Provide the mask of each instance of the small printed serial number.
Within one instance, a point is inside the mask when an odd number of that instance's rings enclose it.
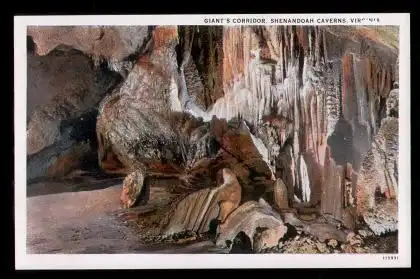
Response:
[[[383,260],[398,260],[398,256],[383,256]]]

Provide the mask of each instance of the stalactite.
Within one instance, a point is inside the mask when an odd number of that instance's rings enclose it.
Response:
[[[302,200],[307,203],[310,201],[311,193],[311,189],[310,180],[306,163],[302,155],[300,155],[300,164],[299,162],[300,168],[301,181],[302,193]]]
[[[194,113],[208,122],[213,115],[227,120],[238,116],[250,123],[259,127],[263,121],[264,117],[276,111],[278,117],[283,116],[291,119],[291,132],[283,130],[279,134],[280,147],[290,138],[293,145],[293,160],[299,164],[302,154],[310,154],[321,167],[325,163],[327,140],[335,130],[339,119],[349,122],[353,130],[361,129],[367,134],[360,140],[368,141],[371,129],[376,133],[376,123],[379,118],[378,107],[370,96],[376,96],[385,90],[390,81],[390,75],[384,66],[379,66],[378,61],[370,57],[363,56],[359,58],[356,54],[339,49],[335,50],[328,49],[327,38],[328,29],[321,27],[294,27],[290,26],[276,27],[271,26],[254,28],[248,27],[239,28],[225,27],[223,44],[224,56],[223,70],[224,96],[218,99],[208,110]],[[296,179],[295,186],[302,191],[302,179]],[[294,168],[295,177],[301,177],[301,168]],[[365,152],[366,147],[357,145],[356,149],[361,153]],[[269,156],[268,165],[274,159]]]
[[[343,59],[342,82],[341,88],[342,88],[341,100],[340,104],[342,104],[342,108],[340,114],[342,114],[345,119],[350,119],[354,112],[353,105],[353,96],[354,90],[353,79],[354,75],[353,70],[353,56],[350,54],[346,54]]]
[[[321,31],[319,26],[316,26],[315,29],[315,65],[314,65],[317,69],[320,67],[320,63],[322,59],[321,54],[322,41],[321,40]]]
[[[324,51],[323,50],[325,62],[326,65],[329,60],[328,57],[327,43],[326,40],[326,36],[325,32],[326,33],[325,29],[322,29],[322,36]]]

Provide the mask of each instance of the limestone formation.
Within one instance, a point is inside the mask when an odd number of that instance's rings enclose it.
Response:
[[[50,145],[39,152],[28,156],[27,171],[27,180],[29,184],[39,179],[46,178],[44,177],[55,178],[64,176],[76,169],[80,169],[83,165],[84,160],[91,154],[92,150],[88,142],[66,141],[68,142]]]
[[[106,69],[95,69],[88,56],[81,52],[67,47],[60,47],[43,56],[28,55],[28,93],[27,150],[28,157],[27,164],[27,178],[28,182],[46,177],[53,177],[62,176],[73,170],[92,164],[88,169],[94,169],[97,164],[92,158],[96,158],[95,121],[97,113],[96,107],[100,101],[120,79],[119,75]]]
[[[286,186],[285,185],[283,181],[279,177],[274,184],[274,198],[277,209],[285,209],[289,208],[289,204]]]
[[[399,127],[398,110],[398,89],[395,89],[390,92],[386,105],[387,111],[387,117],[382,120],[380,129],[373,141],[372,147],[366,155],[362,163],[362,166],[357,184],[357,214],[363,216],[365,221],[376,234],[381,234],[387,232],[398,230],[398,145],[399,141],[398,134]]]
[[[205,123],[211,123],[213,116],[229,121],[239,115],[247,124],[241,126],[250,127],[251,145],[257,148],[250,153],[260,155],[267,164],[258,170],[272,180],[277,173],[276,161],[282,147],[290,146],[290,159],[280,175],[287,185],[289,196],[308,205],[322,204],[331,199],[322,197],[322,189],[330,188],[340,197],[345,193],[341,190],[344,176],[339,174],[340,179],[322,179],[325,173],[341,172],[339,167],[351,163],[356,172],[359,168],[361,157],[369,148],[372,135],[377,132],[377,123],[381,116],[381,107],[376,103],[389,87],[393,75],[388,66],[396,60],[396,51],[391,47],[379,45],[378,40],[364,41],[364,30],[315,27],[279,27],[276,31],[267,27],[237,29],[228,27],[223,30],[224,78],[223,84],[225,95],[208,108],[197,103],[194,98],[204,89],[197,76],[197,61],[191,58],[196,32],[194,28],[181,28],[171,33],[174,44],[167,42],[156,34],[166,34],[166,29],[158,27],[153,34],[158,43],[144,62],[137,65],[127,78],[127,83],[116,97],[120,99],[109,108],[105,108],[98,122],[98,130],[106,145],[113,145],[107,149],[121,149],[117,143],[128,140],[105,132],[116,130],[108,119],[125,119],[131,116],[113,115],[112,111],[153,111],[137,118],[148,120],[140,123],[160,123],[152,130],[167,131],[167,135],[160,134],[151,136],[164,139],[172,158],[179,157],[178,165],[186,164],[193,165],[194,159],[188,158],[185,151],[173,151],[170,142],[182,142],[181,149],[190,150],[189,134],[181,141],[176,132],[170,132],[169,119],[174,119],[173,112],[166,112],[163,108],[176,108],[203,120],[199,141],[205,146],[211,143],[205,132]],[[223,149],[239,160],[250,157],[248,151],[237,149],[233,141],[246,142],[241,129],[214,137]],[[257,137],[261,134],[255,133],[269,115],[280,115],[285,123],[279,125],[277,134],[274,138],[272,130],[265,143]],[[137,157],[124,150],[112,150],[124,165],[133,165],[128,157]],[[342,218],[341,205],[339,201],[333,211],[337,218]],[[154,94],[147,87],[152,84],[158,85],[159,91]],[[172,95],[171,80],[178,81],[174,90],[179,94]],[[157,150],[156,145],[140,145],[149,150]],[[335,165],[325,168],[324,162],[334,161]],[[134,146],[137,138],[133,137],[128,146]],[[138,128],[130,128],[130,121],[126,121],[129,132]],[[150,151],[142,150],[142,156],[149,158],[154,156],[144,156]],[[178,48],[172,48],[177,42],[177,35],[180,40]],[[154,96],[152,101],[146,102],[146,96]],[[374,72],[379,72],[381,80],[376,79]],[[365,42],[370,46],[369,51],[365,50]],[[174,106],[177,97],[180,105]],[[337,45],[331,45],[331,41],[337,41]],[[350,41],[350,37],[360,39]],[[150,72],[156,72],[157,76],[153,76]],[[197,160],[207,152],[202,152]],[[167,156],[162,154],[156,158]],[[353,100],[363,100],[358,103]]]
[[[83,118],[84,113],[94,108],[119,79],[117,74],[107,70],[95,69],[86,55],[76,50],[65,48],[57,49],[45,56],[28,56],[28,106],[27,149],[28,154],[33,154],[51,145],[57,141],[60,136],[60,126],[63,121],[79,117]]]
[[[283,171],[283,174],[294,178],[293,185],[289,185],[290,178],[282,177],[293,191],[289,191],[291,196],[296,191],[300,200],[316,204],[321,200],[323,164],[326,159],[326,147],[330,144],[330,155],[337,165],[353,164],[355,171],[359,170],[361,159],[370,147],[371,137],[378,131],[378,121],[381,117],[381,108],[378,101],[390,88],[394,73],[390,70],[398,55],[393,41],[383,47],[380,32],[376,30],[369,30],[369,40],[365,39],[367,29],[332,27],[283,27],[233,28],[225,28],[223,41],[225,53],[224,78],[225,97],[219,99],[206,113],[229,119],[239,114],[247,121],[254,124],[270,119],[273,113],[293,122],[292,131],[288,125],[280,128],[278,140],[281,147],[289,141],[293,146],[292,171]],[[306,164],[310,168],[307,172],[311,181],[309,190],[303,179]],[[340,183],[334,182],[334,188],[341,188]],[[271,161],[276,158],[267,158]],[[301,155],[305,156],[303,161]]]
[[[190,111],[193,115],[203,117],[203,121],[209,121],[211,115],[230,119],[239,114],[249,123],[259,126],[261,120],[267,121],[267,116],[273,111],[294,125],[282,124],[277,126],[278,131],[276,136],[267,129],[267,140],[262,142],[250,132],[253,144],[256,148],[251,154],[261,154],[269,170],[281,152],[271,148],[277,144],[284,147],[289,145],[290,157],[283,166],[281,177],[287,184],[289,201],[296,195],[298,200],[311,205],[321,202],[321,212],[333,214],[336,219],[344,221],[349,227],[353,227],[355,216],[351,212],[354,205],[354,189],[361,158],[368,150],[372,137],[377,131],[377,123],[381,116],[382,110],[377,101],[390,87],[392,75],[386,65],[392,65],[396,58],[395,49],[380,46],[376,40],[367,42],[371,48],[364,53],[364,38],[348,47],[348,35],[362,38],[362,30],[341,30],[337,28],[325,28],[317,27],[312,30],[299,27],[295,29],[286,28],[280,31],[284,37],[277,41],[279,37],[269,35],[272,29],[267,33],[252,29],[239,31],[233,28],[226,28],[224,38],[225,61],[231,61],[231,66],[224,65],[224,73],[228,80],[224,80],[225,96],[219,99],[206,111],[201,111],[196,107]],[[237,149],[234,141],[246,142],[246,140],[231,130],[223,136],[216,137],[222,148],[240,160],[252,157],[244,150]],[[196,82],[190,78],[185,80],[189,101],[195,93]],[[344,173],[347,169],[347,164],[351,164],[354,170],[350,176]],[[335,50],[345,44],[347,48],[345,55]],[[233,50],[232,45],[235,41],[239,43],[240,52]],[[291,50],[291,44],[302,46],[303,49]],[[380,80],[376,79],[372,72],[380,72]],[[277,167],[275,163],[271,174],[277,174]],[[277,61],[278,68],[268,66]],[[330,45],[332,40],[338,40],[337,45]],[[273,76],[279,76],[279,81],[273,80]],[[368,101],[355,103],[355,99]],[[277,69],[283,71],[280,75],[276,73]],[[281,45],[280,49],[276,49],[275,45]],[[252,58],[247,57],[248,53],[252,54]],[[243,34],[243,45],[240,38]],[[308,36],[310,43],[304,37]],[[346,200],[345,205],[340,201]]]
[[[334,239],[340,242],[345,242],[346,238],[346,234],[345,230],[337,228],[337,225],[341,223],[333,219],[328,218],[328,215],[319,216],[312,220],[305,220],[295,212],[291,211],[286,211],[284,209],[281,215],[283,218],[285,224],[288,224],[305,233],[314,237],[323,242],[329,239]]]
[[[333,239],[341,242],[345,242],[346,240],[346,234],[342,231],[337,229],[334,225],[330,224],[316,223],[314,222],[304,229],[307,233],[316,237],[321,241],[323,242],[329,239]]]
[[[183,49],[192,54],[187,65],[185,65],[185,77],[188,90],[191,94],[196,104],[204,110],[206,110],[212,106],[216,100],[224,95],[223,88],[223,44],[219,43],[223,40],[223,29],[216,26],[180,26],[178,29],[180,41],[179,42],[179,49]]]
[[[234,173],[230,170],[226,168],[222,170],[223,174],[223,184],[219,188],[217,195],[217,197],[220,209],[219,214],[219,220],[222,225],[225,222],[230,213],[237,208],[241,200],[241,186],[238,181]]]
[[[35,45],[35,50],[38,55],[46,55],[60,45],[65,45],[83,52],[94,58],[97,63],[103,61],[108,63],[109,68],[124,74],[132,69],[132,65],[131,56],[136,56],[147,51],[152,42],[151,38],[152,28],[147,26],[70,26],[66,27],[48,26],[29,26],[27,35],[31,37]]]
[[[232,242],[237,235],[241,232],[243,232],[249,237],[253,250],[254,248],[254,237],[258,229],[269,229],[266,234],[273,233],[272,235],[264,236],[258,240],[258,245],[255,249],[263,248],[264,244],[269,245],[277,244],[280,239],[286,234],[287,228],[284,224],[279,214],[274,211],[264,200],[260,199],[259,203],[255,201],[250,201],[243,204],[230,214],[225,223],[220,225],[219,232],[220,233],[216,241],[216,245],[223,247],[228,246],[227,241]]]
[[[253,249],[255,252],[259,252],[264,249],[267,249],[275,247],[279,244],[279,242],[284,235],[285,226],[281,225],[280,226],[263,230],[261,233],[257,233],[255,236],[254,245]]]
[[[235,175],[231,170],[224,168],[222,171],[223,181],[222,185],[211,189],[207,188],[194,193],[181,200],[180,202],[176,204],[175,209],[169,213],[171,217],[169,222],[166,226],[165,234],[168,235],[179,232],[186,231],[194,231],[199,233],[208,232],[213,221],[219,221],[216,223],[224,224],[230,213],[237,208],[241,200],[241,187]]]
[[[42,122],[36,122],[45,125],[49,125],[57,134],[47,135],[52,130],[42,130],[48,137],[53,136],[51,143],[37,152],[28,155],[27,160],[27,180],[29,184],[39,179],[62,177],[75,170],[81,169],[93,171],[98,171],[97,154],[97,147],[95,139],[95,121],[97,113],[94,109],[85,112],[78,117],[54,122],[47,119]],[[31,130],[27,132],[36,134],[35,130]],[[29,134],[28,142],[31,138]],[[51,122],[55,123],[52,126]]]
[[[129,208],[136,204],[139,200],[140,195],[143,189],[144,183],[144,176],[141,170],[137,170],[126,176],[124,181],[123,183],[123,187],[120,199],[121,204],[126,208]]]
[[[398,231],[398,205],[395,201],[385,200],[375,205],[375,208],[363,214],[363,219],[368,225],[371,230],[377,235],[382,235],[387,233],[392,232]]]

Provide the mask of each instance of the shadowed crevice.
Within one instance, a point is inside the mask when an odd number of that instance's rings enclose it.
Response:
[[[340,119],[337,123],[335,127],[334,131],[331,135],[327,140],[327,144],[330,146],[331,152],[331,157],[333,158],[337,165],[344,165],[348,162],[354,165],[353,144],[353,133],[352,126],[346,120]]]

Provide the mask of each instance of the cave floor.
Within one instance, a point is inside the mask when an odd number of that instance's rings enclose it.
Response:
[[[177,243],[146,244],[137,227],[130,225],[121,215],[128,212],[121,209],[119,199],[123,180],[116,178],[73,177],[65,180],[52,180],[34,183],[28,186],[27,195],[27,253],[44,254],[73,254],[130,253],[219,253],[224,251],[215,247],[213,242],[205,239],[201,239],[190,242],[186,241],[177,241]]]
[[[134,211],[121,210],[119,199],[122,185],[122,179],[113,177],[103,178],[79,174],[62,181],[45,181],[32,184],[27,186],[27,253],[44,254],[123,254],[135,253],[139,254],[158,253],[180,253],[184,254],[193,253],[229,253],[228,249],[216,248],[213,241],[214,236],[185,233],[168,239],[164,239],[147,235],[147,229],[143,229],[140,222],[121,217]],[[391,235],[383,237],[365,236],[363,243],[343,244],[323,242],[298,231],[296,234],[281,242],[278,247],[261,250],[262,253],[355,253],[397,253],[397,235]],[[231,253],[253,253],[250,249],[249,244],[239,238],[234,241]],[[142,206],[147,212],[147,206]]]

